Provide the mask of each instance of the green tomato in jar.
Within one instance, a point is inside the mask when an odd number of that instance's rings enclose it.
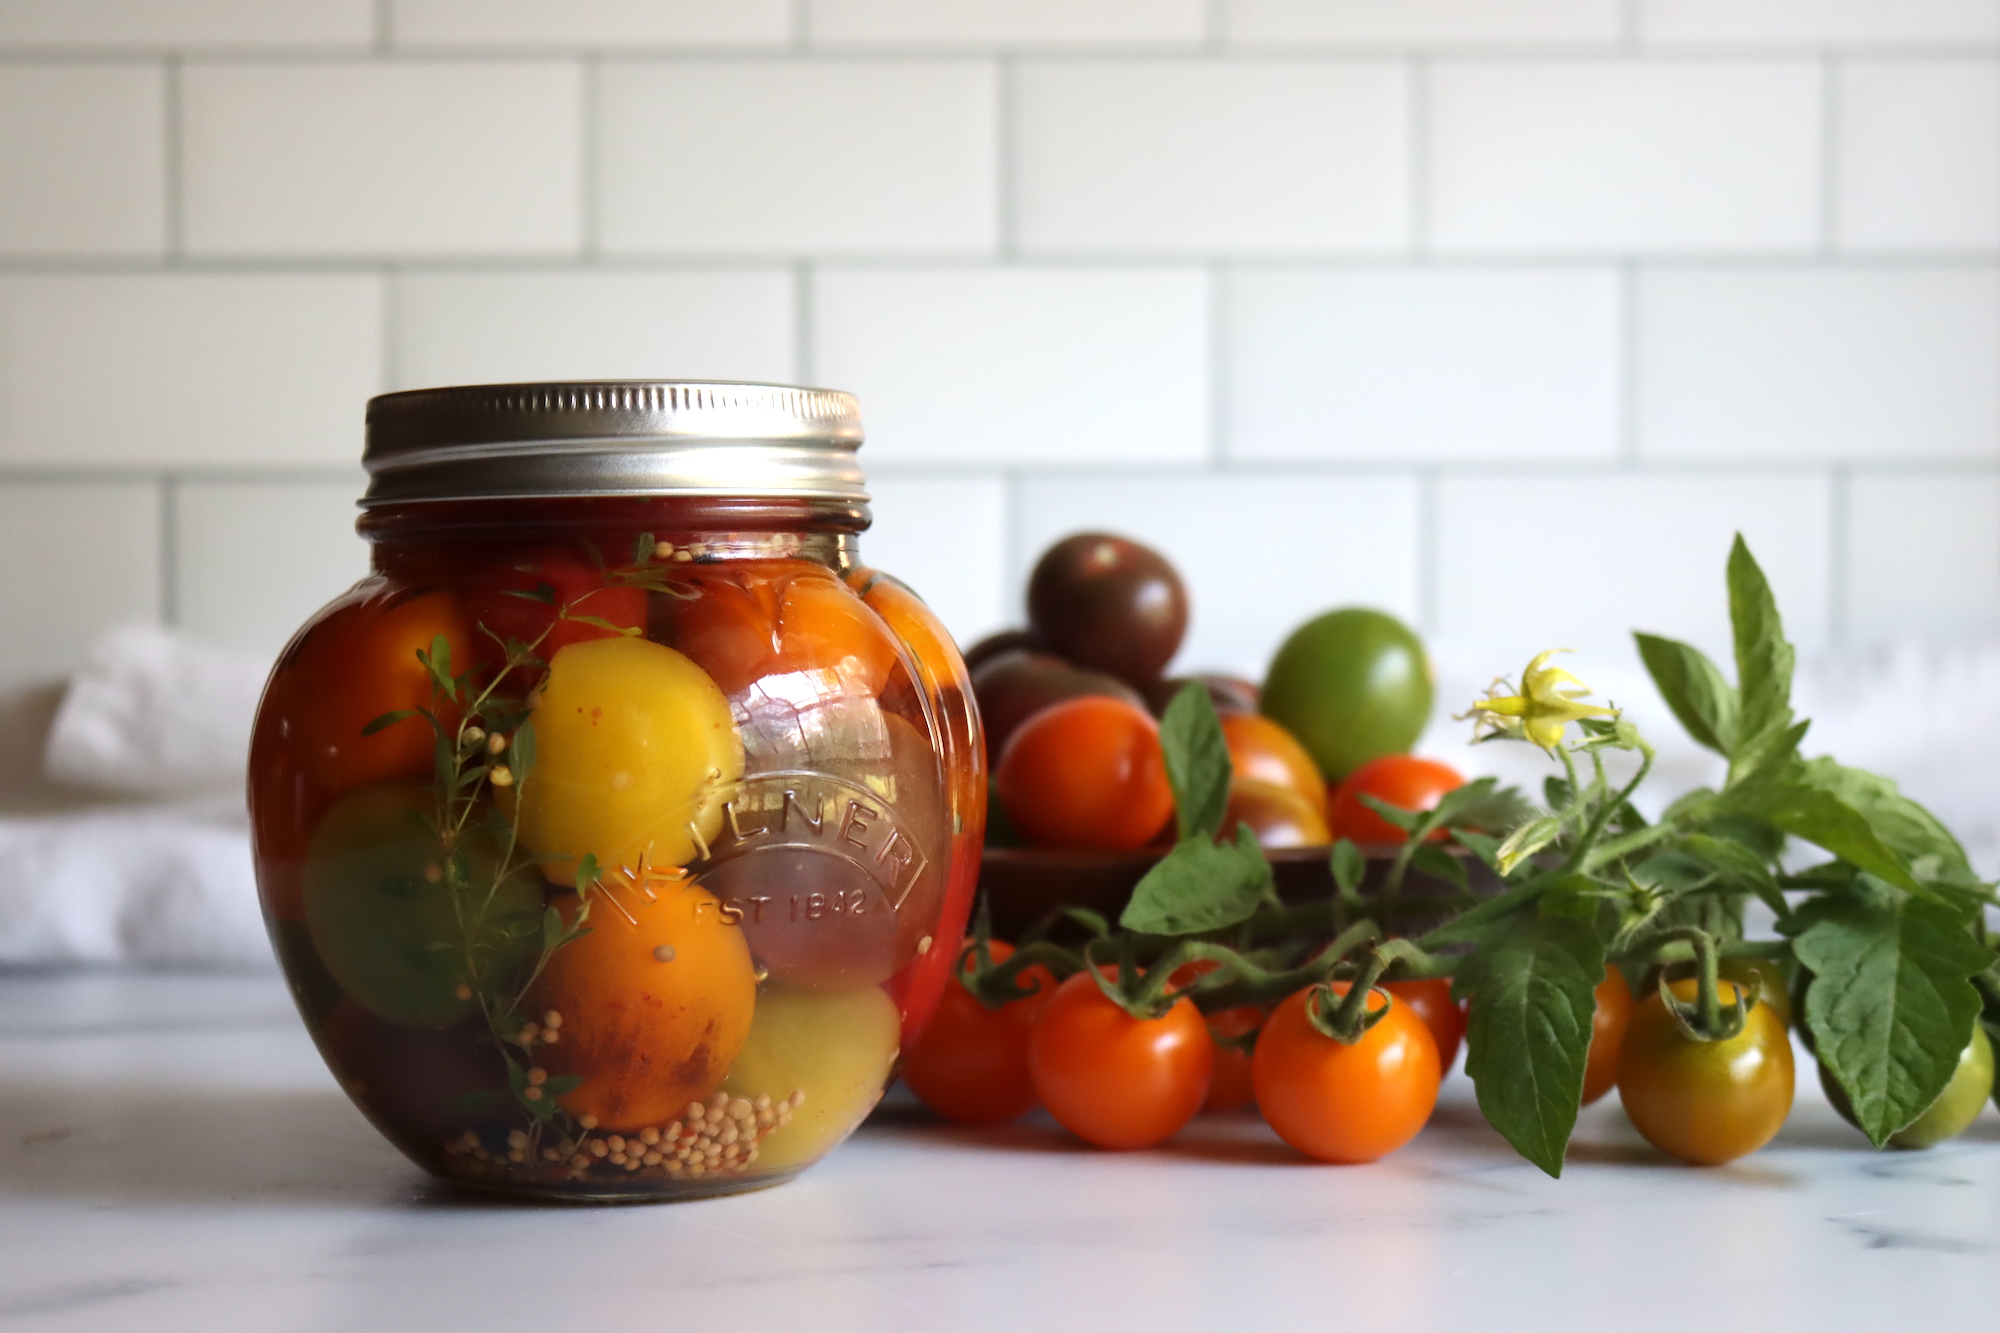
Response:
[[[523,957],[536,931],[543,902],[540,877],[525,868],[495,886],[496,858],[478,835],[471,835],[448,857],[424,818],[436,807],[431,793],[412,784],[387,784],[351,793],[330,809],[311,835],[304,870],[305,916],[313,948],[340,989],[376,1016],[415,1027],[442,1027],[470,1014],[476,1006],[468,984],[468,949],[486,973],[504,975]]]
[[[1259,698],[1261,711],[1291,732],[1303,744],[1329,783],[1337,782],[1371,759],[1409,751],[1429,719],[1433,701],[1432,667],[1416,634],[1391,615],[1363,608],[1347,608],[1323,614],[1296,629],[1280,647],[1271,664]]]
[[[1975,1022],[1971,1041],[1966,1046],[1950,1081],[1931,1106],[1909,1125],[1889,1137],[1888,1146],[1903,1149],[1923,1149],[1942,1143],[1963,1133],[1980,1114],[1989,1095],[1995,1092],[1995,1065],[1992,1046],[1982,1026]],[[1857,1124],[1850,1100],[1824,1064],[1819,1065],[1820,1082],[1831,1106],[1851,1124]]]
[[[732,1096],[752,1099],[767,1095],[773,1104],[790,1102],[789,1122],[776,1127],[761,1143],[753,1169],[760,1171],[794,1170],[816,1161],[850,1134],[880,1099],[900,1050],[901,1015],[894,1002],[880,989],[869,987],[837,992],[770,992],[760,997],[748,1037],[722,1086]]]

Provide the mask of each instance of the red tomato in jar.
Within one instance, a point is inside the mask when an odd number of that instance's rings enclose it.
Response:
[[[1017,979],[1036,993],[992,1009],[956,979],[948,982],[923,1036],[908,1056],[901,1072],[903,1080],[924,1104],[949,1120],[968,1125],[992,1124],[1012,1119],[1035,1107],[1037,1100],[1028,1057],[1032,1024],[1056,990],[1055,978],[1045,967],[1028,967]],[[994,963],[1005,962],[1014,952],[1013,946],[997,940],[989,944]],[[970,957],[960,975],[971,973]]]
[[[837,674],[845,688],[878,696],[897,662],[896,643],[882,619],[828,569],[808,560],[786,559],[717,566],[680,566],[672,578],[692,590],[692,597],[660,599],[661,636],[709,673],[726,695],[735,696],[763,677],[807,671],[828,671]]]
[[[1200,1013],[1189,999],[1181,998],[1160,1019],[1135,1019],[1102,993],[1095,978],[1086,971],[1065,980],[1036,1019],[1030,1036],[1029,1061],[1036,1093],[1055,1119],[1077,1136],[1099,1147],[1134,1150],[1155,1145],[1182,1129],[1203,1105],[1213,1070],[1216,1048]]]
[[[1334,839],[1346,838],[1360,844],[1402,843],[1407,835],[1402,831],[1360,800],[1364,794],[1404,811],[1417,812],[1432,810],[1444,794],[1465,784],[1462,776],[1448,764],[1399,753],[1374,759],[1357,768],[1336,788],[1328,803],[1328,822]],[[1431,841],[1442,841],[1446,835],[1442,829],[1431,834]]]
[[[468,595],[468,615],[478,635],[478,650],[485,659],[500,661],[505,640],[538,645],[533,651],[545,664],[569,644],[617,636],[618,630],[575,618],[585,616],[642,632],[647,622],[647,595],[645,589],[609,583],[604,572],[580,553],[554,550],[539,552],[515,565],[480,571],[474,590]]]
[[[1305,1008],[1315,988],[1307,987],[1280,1003],[1260,1034],[1253,1063],[1257,1104],[1269,1124],[1290,1145],[1307,1156],[1340,1164],[1375,1161],[1409,1142],[1431,1117],[1441,1080],[1436,1042],[1408,1005],[1378,992],[1368,1000],[1371,1012],[1387,1005],[1388,1013],[1352,1045],[1345,1045],[1312,1027]],[[1346,994],[1348,984],[1333,983],[1334,995]]]
[[[1008,738],[994,777],[994,790],[1013,828],[1031,845],[1130,852],[1147,844],[1173,816],[1173,794],[1168,781],[1157,725],[1143,708],[1114,697],[1084,696],[1053,704],[1030,717]]]

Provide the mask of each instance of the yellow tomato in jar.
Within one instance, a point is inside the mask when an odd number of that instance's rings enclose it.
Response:
[[[761,1143],[755,1169],[786,1170],[811,1164],[843,1140],[873,1108],[887,1083],[900,1047],[901,1015],[895,1003],[880,989],[869,987],[837,992],[772,992],[762,997],[748,1038],[730,1070],[722,1090],[745,1099],[769,1096],[774,1103],[791,1099],[789,1122],[778,1127]]]
[[[744,771],[744,748],[727,701],[713,680],[684,654],[644,639],[618,637],[571,644],[556,653],[532,713],[536,742],[535,764],[519,790],[519,835],[523,844],[544,858],[544,873],[554,882],[573,885],[577,860],[592,854],[601,866],[636,874],[642,866],[661,870],[686,864],[711,844],[721,830],[725,802]]]

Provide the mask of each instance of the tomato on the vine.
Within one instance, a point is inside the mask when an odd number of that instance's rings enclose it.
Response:
[[[1102,992],[1095,977],[1083,971],[1061,984],[1034,1022],[1029,1045],[1029,1064],[1037,1096],[1058,1122],[1079,1137],[1102,1148],[1133,1149],[1153,1146],[1179,1131],[1201,1109],[1213,1070],[1216,1049],[1203,1018],[1190,999],[1177,999],[1162,1017],[1146,1020],[1132,1017]]]
[[[1437,1047],[1428,1029],[1407,1004],[1379,992],[1368,997],[1371,1012],[1387,1007],[1387,1013],[1352,1045],[1345,1045],[1313,1028],[1306,1009],[1316,988],[1309,987],[1290,996],[1277,1007],[1260,1034],[1252,1066],[1257,1103],[1267,1122],[1289,1145],[1309,1156],[1330,1162],[1359,1163],[1377,1160],[1407,1143],[1427,1122],[1434,1107],[1441,1078]],[[1333,994],[1346,994],[1347,982],[1332,985]]]
[[[1789,1036],[1771,1006],[1759,1003],[1750,1008],[1742,1032],[1725,1040],[1702,1042],[1685,1034],[1656,991],[1636,1005],[1620,1049],[1617,1081],[1624,1110],[1642,1136],[1662,1151],[1696,1165],[1716,1165],[1737,1159],[1764,1146],[1781,1128],[1793,1100],[1794,1068]],[[1689,979],[1670,983],[1672,992],[1685,1002],[1696,998],[1696,983]],[[1746,989],[1727,980],[1719,983],[1721,1003],[1728,1006]]]
[[[1329,825],[1334,839],[1346,838],[1360,844],[1402,843],[1407,835],[1362,801],[1364,794],[1391,806],[1414,813],[1431,810],[1446,793],[1464,785],[1464,778],[1448,764],[1405,754],[1393,754],[1365,762],[1337,786],[1328,802]],[[1431,834],[1431,841],[1440,841],[1446,836],[1442,829]]]
[[[1620,1048],[1633,1011],[1634,999],[1622,973],[1615,967],[1607,966],[1605,976],[1594,990],[1595,1005],[1581,1103],[1587,1106],[1602,1098],[1617,1081]]]
[[[1026,968],[1017,980],[1035,993],[991,1010],[957,980],[948,981],[924,1035],[906,1057],[901,1076],[916,1096],[939,1115],[961,1124],[982,1125],[1010,1120],[1033,1108],[1037,1100],[1028,1060],[1029,1039],[1033,1023],[1056,989],[1055,978],[1044,967]],[[994,963],[1005,962],[1014,952],[1013,946],[998,940],[989,943]],[[961,974],[970,973],[972,960],[968,957]]]
[[[1211,1113],[1236,1110],[1253,1104],[1252,1053],[1238,1043],[1257,1034],[1269,1013],[1262,1005],[1248,1004],[1205,1014],[1205,1022],[1216,1045],[1215,1062],[1208,1092],[1201,1109]],[[1220,965],[1211,959],[1199,959],[1184,965],[1175,971],[1170,980],[1174,988],[1190,988],[1199,978],[1212,972]]]
[[[1439,978],[1385,983],[1384,988],[1410,1008],[1430,1032],[1437,1047],[1441,1077],[1453,1068],[1466,1027],[1466,1012],[1452,997],[1450,980]]]
[[[1157,725],[1142,707],[1114,698],[1088,695],[1053,704],[1030,717],[1017,728],[1004,747],[994,777],[995,794],[1013,828],[1033,845],[1130,852],[1146,844],[1173,816],[1173,801]]]

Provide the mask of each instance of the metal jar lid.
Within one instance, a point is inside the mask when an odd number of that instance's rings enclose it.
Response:
[[[856,398],[840,391],[754,383],[667,381],[584,381],[461,386],[405,391],[378,396],[368,402],[363,463],[370,477],[362,508],[419,501],[672,494],[813,499],[866,503],[865,477],[855,455],[863,437]]]

